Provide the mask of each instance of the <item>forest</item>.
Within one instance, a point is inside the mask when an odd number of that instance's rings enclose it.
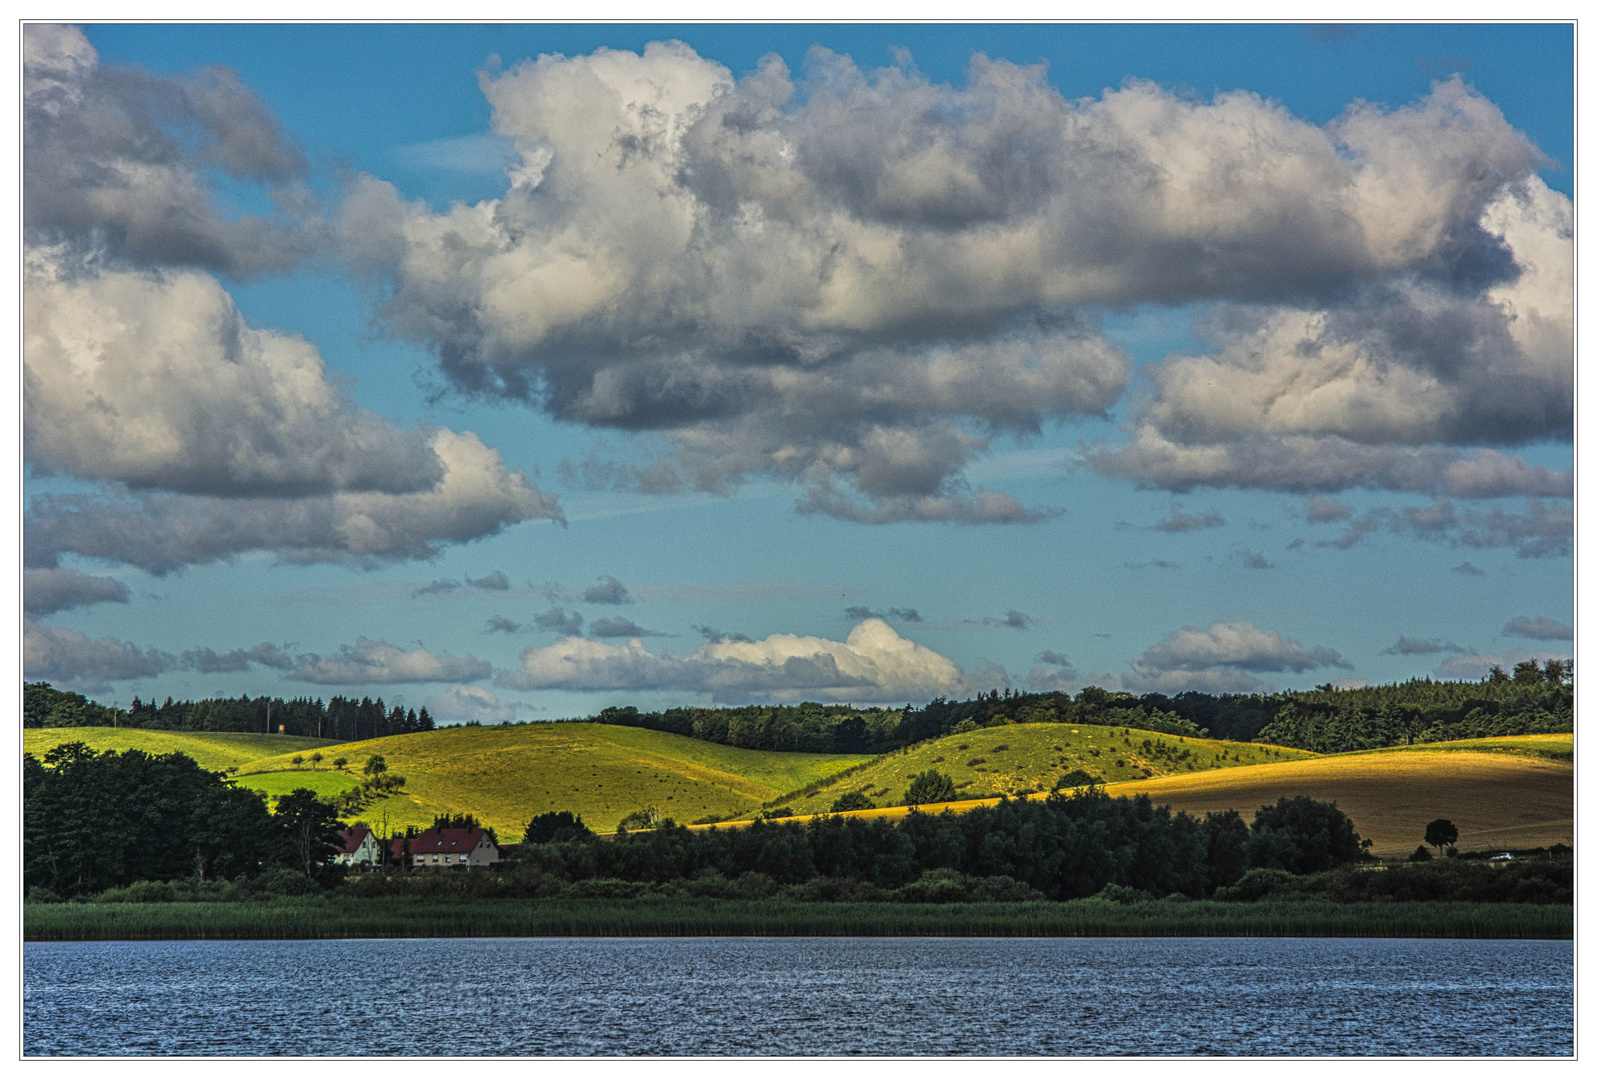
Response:
[[[1064,723],[1127,727],[1179,736],[1264,742],[1325,753],[1467,738],[1573,731],[1573,662],[1526,660],[1509,673],[1496,667],[1481,681],[1441,681],[1424,678],[1347,690],[1325,684],[1310,690],[1260,694],[1132,694],[1087,686],[1074,695],[1060,691],[1033,693],[994,690],[960,702],[941,699],[900,709],[815,704],[673,708],[650,713],[631,706],[606,708],[594,716],[566,721],[620,725],[663,731],[746,749],[823,753],[884,753],[931,738],[1005,724]],[[249,698],[148,702],[135,698],[128,710],[115,710],[41,682],[24,686],[24,727],[122,726],[181,731],[270,731],[348,741],[434,729],[428,710],[386,709],[382,700]]]
[[[245,696],[180,702],[168,697],[161,705],[135,697],[126,711],[101,705],[76,693],[56,689],[47,682],[24,684],[23,727],[73,727],[92,726],[125,727],[173,731],[275,733],[347,741],[360,740],[434,729],[434,721],[426,709],[386,708],[382,699],[333,697],[325,703],[318,699],[301,698],[289,699]]]

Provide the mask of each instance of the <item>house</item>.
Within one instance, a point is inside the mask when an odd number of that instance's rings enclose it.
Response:
[[[412,837],[398,837],[393,840],[391,851],[396,861],[402,861],[408,848],[412,868],[464,866],[468,868],[487,865],[501,860],[500,851],[487,830],[480,828],[432,828]]]
[[[332,862],[342,865],[358,865],[373,866],[380,861],[381,846],[375,836],[369,829],[362,827],[340,829],[342,845],[336,849]]]

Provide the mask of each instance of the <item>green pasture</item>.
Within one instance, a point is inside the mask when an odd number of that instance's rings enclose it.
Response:
[[[1181,737],[1127,728],[1061,724],[1024,724],[985,728],[959,735],[952,735],[889,754],[864,769],[781,803],[798,815],[828,812],[835,799],[847,791],[859,791],[880,807],[902,803],[912,777],[932,768],[951,777],[962,800],[1049,790],[1057,780],[1079,769],[1108,783],[1317,757],[1308,751],[1246,743]]]
[[[232,767],[244,770],[258,759],[278,755],[307,754],[336,744],[333,740],[260,733],[187,732],[105,727],[69,727],[65,728],[28,728],[23,730],[24,751],[42,759],[45,752],[64,743],[83,742],[95,751],[118,750],[140,750],[153,755],[181,752],[188,755],[204,768],[219,771]],[[324,750],[327,757],[337,756]]]
[[[435,814],[469,812],[498,830],[502,840],[517,839],[526,820],[545,811],[571,810],[597,831],[610,831],[628,812],[651,805],[679,822],[734,816],[871,759],[869,755],[823,755],[746,750],[645,729],[584,723],[453,727],[339,745],[336,756],[348,758],[348,781],[357,782],[369,757],[381,754],[389,770],[406,778],[402,792],[361,812],[366,821],[387,810],[391,825],[430,825]],[[300,776],[317,776],[291,764],[291,753],[250,763],[253,773]],[[239,775],[238,782],[254,786],[260,777]],[[324,767],[320,776],[338,776]]]
[[[275,805],[277,798],[301,788],[311,790],[321,798],[330,801],[334,797],[360,785],[359,778],[328,769],[316,770],[294,770],[241,774],[234,779],[236,786],[258,791],[267,795],[270,804]]]

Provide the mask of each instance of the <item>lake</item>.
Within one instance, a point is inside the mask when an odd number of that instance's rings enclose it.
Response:
[[[24,946],[24,1051],[26,1055],[500,1055],[887,1055],[1074,1056],[1175,1055],[1572,1055],[1573,943],[1568,941],[1325,939],[672,938],[668,939],[486,939],[30,943]]]

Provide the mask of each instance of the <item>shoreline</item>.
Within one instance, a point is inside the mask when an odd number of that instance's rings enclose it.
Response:
[[[1515,939],[1572,940],[1573,905],[1449,902],[1211,901],[1112,903],[1097,900],[935,904],[663,899],[659,900],[465,900],[438,898],[392,897],[365,899],[300,898],[232,903],[213,902],[24,904],[24,942],[584,937],[1273,937]]]

